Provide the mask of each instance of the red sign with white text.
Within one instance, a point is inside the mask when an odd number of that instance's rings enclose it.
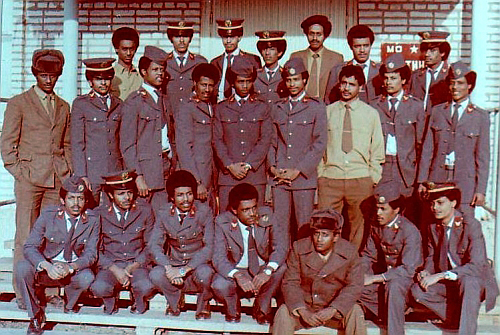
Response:
[[[395,53],[399,53],[403,55],[403,57],[408,65],[412,71],[414,71],[425,66],[424,61],[419,49],[419,43],[382,43],[381,48],[381,59],[383,63],[390,55]]]

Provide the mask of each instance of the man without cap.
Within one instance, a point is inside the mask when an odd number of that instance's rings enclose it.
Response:
[[[360,208],[361,204],[372,195],[374,186],[380,181],[384,159],[384,140],[378,111],[359,99],[359,93],[365,79],[361,67],[353,65],[346,65],[339,74],[340,84],[341,100],[327,106],[328,128],[328,143],[326,152],[318,167],[318,208],[333,208],[340,212],[347,206],[349,227],[344,227],[343,236],[361,250],[363,246],[364,226],[363,214]]]
[[[308,40],[309,46],[307,49],[296,51],[291,54],[290,58],[301,58],[309,73],[309,79],[306,88],[307,96],[318,98],[322,101],[325,97],[328,77],[330,70],[337,65],[343,63],[343,55],[337,52],[328,49],[324,46],[324,42],[329,36],[332,30],[332,24],[326,16],[322,15],[314,15],[307,18],[301,23],[301,27]]]
[[[139,47],[139,34],[135,29],[128,27],[121,27],[114,32],[112,38],[112,43],[118,58],[118,62],[115,66],[115,76],[112,81],[111,89],[111,93],[124,101],[131,93],[137,90],[141,87],[143,80],[138,70],[133,65],[133,60],[138,47]]]
[[[91,287],[92,292],[96,297],[103,298],[104,304],[104,313],[112,315],[118,311],[117,301],[120,291],[127,289],[131,291],[134,303],[131,308],[130,313],[143,314],[147,309],[147,300],[152,295],[154,287],[149,278],[149,251],[147,244],[151,237],[155,221],[153,209],[144,199],[137,197],[137,189],[135,181],[136,175],[134,171],[121,171],[103,177],[105,181],[105,191],[110,200],[111,204],[102,205],[95,210],[101,217],[102,228],[96,279]]]
[[[241,315],[240,297],[255,297],[253,309],[253,318],[260,324],[270,323],[271,317],[271,300],[278,289],[286,267],[284,263],[289,249],[289,235],[282,223],[273,213],[269,207],[262,207],[258,205],[259,195],[255,187],[247,183],[242,183],[233,187],[229,195],[229,204],[228,211],[222,213],[215,219],[215,239],[213,264],[217,272],[212,283],[212,288],[217,298],[225,304],[225,321],[230,322],[239,322]]]
[[[448,327],[458,327],[459,335],[474,335],[477,331],[477,322],[482,296],[486,297],[486,311],[493,309],[499,292],[497,283],[492,269],[487,260],[485,242],[480,223],[471,216],[467,214],[462,215],[459,211],[461,192],[453,183],[438,184],[426,183],[426,196],[434,216],[434,221],[428,225],[428,254],[425,260],[424,269],[418,275],[418,282],[412,286],[412,294],[417,302],[432,310],[442,320],[446,322]]]
[[[79,309],[77,302],[81,294],[89,288],[94,279],[94,275],[90,268],[97,259],[97,245],[99,240],[100,226],[99,216],[91,210],[87,210],[86,202],[91,195],[83,179],[75,176],[66,179],[59,191],[60,205],[45,208],[35,224],[24,246],[25,260],[21,260],[16,268],[18,285],[28,306],[28,313],[30,320],[27,334],[42,334],[45,315],[39,292],[47,287],[64,287],[65,291],[64,313],[77,313]]]
[[[192,73],[195,67],[201,63],[207,63],[207,59],[200,55],[195,54],[189,51],[189,46],[192,40],[194,32],[193,22],[178,21],[180,22],[168,22],[167,33],[168,37],[173,46],[174,50],[168,54],[167,58],[166,69],[169,75],[167,86],[167,90],[172,109],[175,117],[177,117],[180,103],[188,101],[193,93]]]
[[[210,319],[211,315],[209,302],[212,296],[210,287],[214,271],[209,264],[213,256],[214,226],[212,211],[208,205],[196,200],[197,181],[191,173],[185,170],[177,170],[167,180],[166,186],[170,203],[165,203],[156,213],[155,229],[148,245],[157,266],[150,273],[150,278],[153,283],[166,298],[168,305],[165,314],[172,316],[179,316],[184,302],[183,293],[198,293],[196,314],[195,319]]]
[[[339,64],[331,69],[326,86],[325,103],[330,104],[335,102],[341,99],[340,86],[340,79],[339,74],[343,67],[349,65],[356,65],[362,67],[365,80],[365,84],[360,89],[359,98],[366,103],[371,103],[378,96],[382,93],[382,81],[380,80],[379,73],[380,64],[373,61],[370,57],[371,49],[373,45],[375,38],[374,34],[370,27],[363,25],[356,25],[351,28],[348,33],[347,38],[348,43],[353,55],[352,59],[346,62]]]
[[[310,232],[310,238],[305,238],[294,242],[292,250],[288,256],[286,269],[281,289],[284,295],[285,304],[281,305],[275,316],[272,333],[278,335],[288,335],[301,328],[308,328],[322,326],[339,329],[344,329],[346,335],[366,335],[366,328],[362,309],[357,303],[363,287],[363,270],[357,247],[348,242],[340,237],[343,219],[339,212],[332,209],[314,211],[311,217]]]
[[[270,114],[271,106],[254,93],[254,83],[256,79],[256,67],[250,58],[238,56],[234,61],[227,74],[227,78],[234,92],[232,96],[218,104],[215,111],[213,142],[218,161],[220,162],[218,179],[219,191],[219,203],[221,212],[227,210],[229,192],[232,187],[241,182],[247,182],[256,187],[259,193],[259,205],[263,204],[267,180],[266,173],[266,159],[271,141],[273,132]]]
[[[484,205],[489,172],[490,152],[490,122],[488,113],[482,110],[472,103],[470,96],[475,86],[476,80],[476,73],[472,71],[461,60],[451,65],[446,81],[453,100],[432,108],[429,124],[429,129],[424,144],[420,166],[419,181],[422,182],[428,179],[437,182],[455,182],[462,193],[460,208],[462,212],[474,215],[474,207]]]
[[[225,52],[209,62],[216,66],[219,72],[221,79],[218,88],[217,102],[221,101],[232,95],[230,83],[227,80],[228,69],[231,67],[236,56],[246,56],[254,62],[256,68],[261,68],[261,63],[260,58],[256,55],[243,51],[239,47],[239,43],[243,35],[243,25],[244,19],[217,19],[217,33],[221,37]]]
[[[87,67],[85,75],[91,89],[89,93],[76,98],[73,103],[71,113],[71,140],[73,163],[75,175],[82,177],[88,187],[92,192],[97,206],[100,201],[103,181],[102,176],[114,171],[123,170],[123,159],[119,147],[120,143],[119,136],[122,116],[121,109],[121,100],[110,93],[111,83],[115,73],[112,65],[115,60],[111,58],[93,58],[82,61]]]
[[[406,298],[413,280],[417,268],[423,264],[422,253],[422,241],[418,229],[406,218],[401,214],[404,209],[405,197],[400,195],[397,187],[391,187],[387,183],[385,188],[380,188],[375,196],[376,216],[377,225],[372,226],[366,247],[361,254],[365,274],[364,279],[364,287],[360,301],[363,307],[380,319],[388,334],[403,335],[404,331]]]
[[[144,80],[143,84],[139,90],[132,93],[125,101],[122,108],[122,125],[120,129],[120,148],[122,152],[126,169],[135,170],[137,174],[136,182],[139,196],[145,198],[156,208],[166,199],[165,182],[169,174],[175,167],[176,154],[175,149],[173,114],[171,108],[167,108],[168,100],[160,91],[164,79],[165,65],[167,54],[162,49],[152,46],[146,46],[144,56],[139,59],[139,70]]]
[[[57,50],[46,49],[34,51],[31,70],[36,80],[36,85],[24,92],[10,99],[5,111],[1,140],[1,153],[5,168],[15,177],[14,191],[16,198],[16,229],[14,253],[14,270],[13,283],[18,305],[22,309],[26,308],[15,278],[17,263],[23,259],[23,246],[35,221],[44,207],[48,205],[57,205],[59,201],[58,191],[63,180],[69,177],[71,171],[70,120],[69,104],[54,93],[54,88],[59,77],[62,73],[64,62],[63,54]]]

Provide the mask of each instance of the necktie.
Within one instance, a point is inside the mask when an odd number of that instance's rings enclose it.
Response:
[[[447,231],[452,228],[446,226],[440,225],[440,230],[441,234],[440,239],[440,270],[442,271],[446,271],[450,269],[450,264],[448,259],[449,241],[449,240],[447,236]]]
[[[226,61],[227,65],[226,72],[227,74],[227,70],[229,70],[232,64],[231,63],[232,60],[234,56],[232,54],[228,54],[226,57]]]
[[[431,80],[430,81],[429,90],[430,88],[434,83],[435,81],[435,71],[432,69],[427,70],[429,71]]]
[[[187,213],[180,213],[179,216],[179,225],[183,226],[182,225],[187,215]]]
[[[449,148],[448,153],[450,153],[454,151],[455,150],[454,145],[455,147],[455,139],[456,129],[458,122],[460,104],[456,103],[454,106],[453,110],[453,114],[451,120],[451,135],[449,141]]]
[[[68,219],[71,221],[71,226],[66,236],[63,256],[66,261],[69,262],[72,260],[73,245],[72,241],[75,230],[77,219],[72,217]]]
[[[160,108],[160,109],[163,113],[163,101],[161,91],[159,89],[155,89],[154,91],[158,98],[157,100],[157,104]]]
[[[396,111],[396,105],[398,101],[398,99],[393,97],[394,98],[390,98],[389,101],[391,106],[390,109],[390,114],[393,122],[395,117]]]
[[[119,224],[120,224],[122,228],[123,227],[125,226],[126,216],[127,211],[124,211],[120,210],[120,215]]]
[[[290,109],[293,110],[297,105],[299,101],[297,100],[290,100]]]
[[[254,276],[258,273],[260,268],[258,260],[257,250],[256,249],[256,245],[254,237],[252,233],[252,226],[249,226],[246,228],[248,232],[248,270],[251,275]]]
[[[269,81],[273,78],[275,71],[267,71],[268,79]]]
[[[100,99],[102,103],[104,108],[107,112],[108,109],[108,106],[107,101],[108,97],[106,96],[99,96]]]
[[[352,130],[351,117],[351,107],[349,104],[345,104],[345,109],[346,109],[343,122],[342,143],[342,149],[345,153],[349,153],[352,150],[353,146]]]
[[[55,111],[54,106],[55,98],[53,94],[48,95],[47,93],[47,111],[50,119],[53,121],[55,117]]]
[[[177,57],[179,61],[179,65],[180,69],[183,69],[184,65],[184,58],[183,56],[179,56]]]
[[[240,99],[239,102],[240,107],[243,107],[246,102],[246,100],[244,99]]]
[[[319,54],[312,54],[313,60],[311,68],[311,74],[310,74],[308,91],[312,97],[319,97],[318,84],[318,78],[319,80],[318,71],[318,63],[317,58],[320,58]]]

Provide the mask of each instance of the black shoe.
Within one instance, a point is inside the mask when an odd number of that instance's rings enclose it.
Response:
[[[47,304],[49,304],[57,308],[64,308],[64,305],[65,303],[63,298],[57,295],[53,296],[51,296],[47,297]]]
[[[142,309],[144,310],[139,310],[135,304],[133,304],[130,309],[130,313],[135,314],[144,314],[146,312],[146,308]]]
[[[65,306],[63,311],[64,311],[65,314],[75,314],[79,313],[80,307],[81,306],[76,305],[72,308],[68,308]]]
[[[27,307],[25,302],[18,298],[16,298],[16,302],[18,309],[23,310],[27,310]]]
[[[43,328],[43,324],[45,321],[45,315],[43,311],[39,311],[35,316],[35,317],[30,319],[30,323],[28,328],[27,331],[27,335],[39,335],[44,333]]]
[[[180,316],[181,311],[179,310],[181,309],[174,310],[169,306],[166,308],[165,315],[169,316],[173,316],[176,317]]]
[[[225,316],[225,320],[226,322],[235,323],[239,323],[241,319],[241,314],[233,315],[226,314]]]
[[[252,316],[254,320],[255,319],[257,323],[262,325],[271,323],[271,317],[270,315],[265,313],[260,310],[255,310]]]
[[[196,320],[209,319],[211,318],[211,311],[209,310],[203,310],[199,312],[198,311],[195,315],[195,318]]]
[[[111,315],[116,314],[118,311],[118,307],[115,305],[112,309],[108,309],[105,305],[103,310],[104,314]]]

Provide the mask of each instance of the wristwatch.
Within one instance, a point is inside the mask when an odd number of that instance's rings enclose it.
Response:
[[[266,267],[265,269],[264,267],[263,273],[269,276],[271,276],[273,272],[273,269],[270,267]]]
[[[179,273],[183,278],[186,274],[186,271],[184,267],[180,267],[182,268],[179,268]]]

